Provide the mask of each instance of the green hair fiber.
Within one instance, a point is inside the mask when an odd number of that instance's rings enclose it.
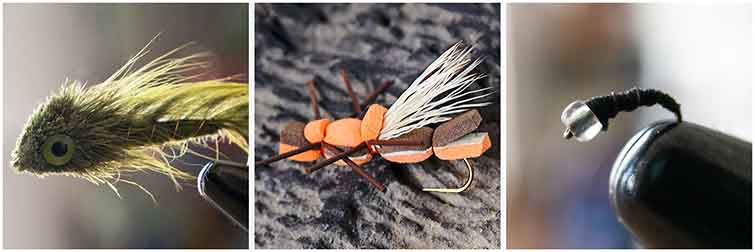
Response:
[[[245,83],[232,82],[231,78],[202,81],[194,81],[198,75],[189,75],[205,68],[204,54],[197,54],[185,57],[172,57],[181,47],[171,51],[137,68],[135,64],[147,54],[148,44],[106,80],[97,85],[87,87],[82,82],[66,80],[58,93],[51,96],[35,110],[28,120],[13,150],[11,164],[19,171],[26,172],[42,177],[50,175],[62,175],[84,178],[96,184],[106,184],[115,190],[114,183],[121,181],[144,188],[133,182],[121,179],[121,174],[138,171],[150,171],[168,175],[177,185],[179,180],[193,179],[191,175],[170,165],[170,161],[190,151],[187,144],[196,143],[209,147],[207,142],[226,140],[240,147],[248,153],[248,108],[249,86]]]

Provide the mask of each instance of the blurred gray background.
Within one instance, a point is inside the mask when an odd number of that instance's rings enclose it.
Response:
[[[177,192],[168,177],[155,174],[135,174],[133,180],[142,184],[156,195],[158,203],[154,204],[147,195],[136,188],[122,184],[118,186],[123,199],[119,199],[106,185],[98,187],[84,180],[66,177],[50,177],[43,179],[15,172],[8,166],[10,153],[25,121],[37,105],[48,95],[57,91],[66,77],[97,83],[105,79],[158,33],[163,32],[147,57],[152,58],[187,42],[197,42],[186,53],[208,51],[213,54],[212,72],[206,78],[241,74],[248,75],[248,4],[4,4],[4,117],[3,122],[4,247],[9,248],[248,248],[248,234],[228,220],[199,197],[193,184],[185,185],[183,191]],[[246,162],[245,153],[227,146],[226,151],[241,162]],[[187,166],[182,168],[195,175],[201,167]],[[184,159],[189,162],[202,163],[197,159]]]
[[[308,122],[313,116],[306,86],[307,81],[315,78],[320,109],[324,118],[344,118],[352,112],[348,95],[339,76],[340,69],[346,69],[355,92],[361,101],[384,80],[395,80],[394,84],[375,101],[389,107],[426,67],[449,47],[460,40],[475,46],[474,56],[484,56],[486,60],[476,69],[489,77],[478,81],[471,89],[490,87],[500,90],[500,5],[492,3],[430,4],[339,3],[335,4],[255,4],[255,160],[262,160],[277,154],[280,130],[289,122]],[[355,248],[490,249],[500,247],[501,228],[500,96],[496,93],[487,100],[493,103],[479,110],[483,120],[479,129],[490,134],[492,146],[484,155],[470,160],[475,168],[475,179],[468,191],[459,194],[422,192],[419,188],[432,186],[457,187],[467,176],[461,160],[449,162],[432,157],[420,163],[410,164],[390,163],[377,156],[362,167],[387,187],[386,193],[381,193],[347,167],[331,165],[309,175],[301,171],[312,164],[286,160],[255,168],[255,248]]]
[[[571,101],[628,89],[634,86],[660,89],[674,96],[681,105],[685,119],[752,142],[752,47],[751,6],[747,4],[510,4],[507,9],[508,53],[507,125],[508,129],[507,204],[507,243],[509,248],[625,248],[634,246],[630,235],[618,222],[608,200],[608,182],[610,169],[621,148],[634,132],[654,121],[674,117],[670,113],[657,107],[639,109],[632,113],[622,113],[611,121],[610,129],[587,144],[563,140],[560,113]]]

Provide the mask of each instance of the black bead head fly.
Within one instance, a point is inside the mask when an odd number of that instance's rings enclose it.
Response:
[[[606,131],[608,128],[608,120],[615,117],[620,112],[630,112],[641,106],[652,106],[657,104],[670,111],[675,114],[677,121],[682,122],[682,116],[680,110],[680,105],[670,96],[660,91],[653,89],[641,89],[636,87],[629,90],[604,96],[597,96],[585,101],[578,100],[568,105],[562,113],[561,120],[566,128],[563,135],[565,139],[575,138],[582,143],[591,140],[601,131]]]

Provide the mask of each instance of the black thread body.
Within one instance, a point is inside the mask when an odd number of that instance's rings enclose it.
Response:
[[[682,116],[680,110],[680,105],[670,96],[658,90],[652,89],[641,89],[636,87],[629,90],[617,93],[612,92],[610,95],[593,97],[585,103],[597,117],[603,126],[602,130],[606,131],[608,127],[608,120],[615,117],[620,112],[630,112],[641,106],[652,106],[657,104],[670,111],[676,115],[678,123],[682,121]]]

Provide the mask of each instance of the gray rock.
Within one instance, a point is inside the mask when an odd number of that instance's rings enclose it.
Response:
[[[314,78],[317,82],[319,104],[323,117],[342,118],[352,113],[350,101],[339,76],[340,68],[346,69],[356,92],[362,99],[385,79],[397,82],[376,101],[388,107],[429,64],[447,48],[459,40],[474,44],[486,61],[477,69],[490,75],[474,85],[500,87],[500,6],[496,4],[298,4],[256,4],[255,9],[256,22],[255,47],[255,159],[259,161],[276,154],[280,130],[284,124],[295,121],[306,122],[314,118],[305,83]],[[433,157],[421,163],[408,165],[390,163],[377,156],[363,168],[386,186],[387,192],[381,193],[347,167],[332,165],[310,174],[304,174],[303,169],[312,164],[285,160],[265,166],[255,167],[255,247],[264,248],[500,248],[500,242],[500,95],[495,95],[489,100],[494,103],[480,110],[483,120],[481,129],[491,134],[493,146],[484,156],[472,160],[477,174],[470,190],[460,194],[425,193],[420,188],[437,186],[454,187],[462,184],[467,175],[462,161],[443,161]]]

